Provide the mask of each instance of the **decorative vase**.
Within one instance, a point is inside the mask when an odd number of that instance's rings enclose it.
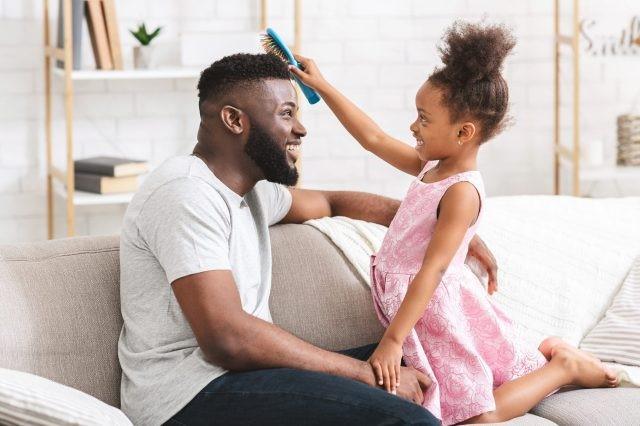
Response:
[[[150,45],[142,45],[136,46],[133,49],[134,68],[139,69],[147,69],[152,67],[153,51],[153,47]]]

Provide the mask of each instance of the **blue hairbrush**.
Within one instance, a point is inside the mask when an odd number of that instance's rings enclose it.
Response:
[[[286,45],[274,30],[270,28],[266,28],[266,34],[261,35],[261,42],[266,52],[276,55],[284,61],[302,70],[304,69],[294,57],[291,51],[287,47]],[[310,104],[315,104],[321,99],[317,92],[303,83],[294,75],[292,75]]]

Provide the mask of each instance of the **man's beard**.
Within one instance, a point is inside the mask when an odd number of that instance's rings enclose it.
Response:
[[[276,140],[269,135],[264,129],[254,123],[251,128],[246,145],[244,149],[246,153],[257,165],[262,171],[266,179],[271,182],[278,183],[289,186],[294,186],[297,182],[299,177],[297,169],[289,164],[287,157],[286,149],[283,149]]]

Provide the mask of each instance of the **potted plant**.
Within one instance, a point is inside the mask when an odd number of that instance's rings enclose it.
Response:
[[[153,39],[158,36],[162,28],[163,27],[158,27],[150,33],[148,32],[144,23],[141,23],[136,30],[129,30],[132,35],[140,42],[140,45],[134,47],[134,68],[139,69],[145,69],[150,67],[152,62],[152,54],[153,50],[150,44]]]

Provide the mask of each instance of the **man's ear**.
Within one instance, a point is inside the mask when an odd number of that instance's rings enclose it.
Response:
[[[239,109],[235,107],[229,105],[225,105],[220,112],[220,117],[225,127],[229,129],[233,134],[242,134],[243,131],[246,124],[242,120],[244,113]]]
[[[460,127],[457,134],[458,139],[463,143],[470,141],[475,135],[477,130],[475,125],[471,122],[464,122]]]

